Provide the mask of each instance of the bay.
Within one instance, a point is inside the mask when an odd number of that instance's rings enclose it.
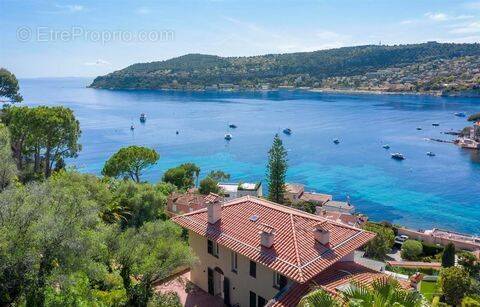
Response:
[[[135,144],[155,148],[161,156],[158,164],[145,172],[142,178],[151,182],[158,182],[165,170],[184,162],[193,162],[201,166],[203,176],[210,171],[220,169],[232,174],[232,181],[263,181],[265,190],[265,168],[268,151],[275,133],[280,134],[288,151],[289,165],[287,181],[305,184],[307,190],[331,194],[338,200],[345,200],[348,194],[357,211],[367,214],[372,220],[384,220],[420,229],[443,228],[480,235],[480,155],[478,151],[464,150],[452,144],[427,141],[426,138],[453,139],[441,132],[460,129],[468,125],[465,118],[454,117],[453,112],[480,113],[480,99],[405,95],[330,94],[299,91],[231,92],[136,91],[132,90],[116,91],[85,88],[93,80],[81,78],[20,79],[21,90],[26,105],[62,105],[73,109],[81,124],[82,134],[80,142],[83,147],[78,158],[68,161],[68,165],[76,167],[79,171],[100,174],[104,162],[121,147]],[[391,152],[404,153],[406,160],[397,162],[389,157]],[[147,120],[144,125],[139,122],[139,113],[147,113]],[[287,127],[292,129],[292,135],[286,136],[281,131]],[[229,142],[224,140],[225,133],[232,133],[233,139]],[[229,129],[227,124],[236,124],[238,129]],[[435,152],[435,157],[426,156],[427,151]],[[341,141],[337,146],[332,141],[337,138]],[[381,147],[389,143],[390,151]],[[440,127],[433,127],[431,123],[439,123]],[[135,130],[129,130],[133,123]]]

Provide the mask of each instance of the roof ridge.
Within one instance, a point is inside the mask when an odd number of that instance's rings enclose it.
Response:
[[[276,203],[265,199],[247,195],[246,198],[251,201],[255,201],[258,204],[264,205],[269,207],[286,213],[290,213],[299,216],[314,219],[320,221],[326,221],[329,223],[339,226],[355,230],[362,230],[362,229],[327,219],[318,215],[309,213],[295,208],[289,207],[285,205]]]
[[[292,231],[294,246],[295,250],[295,254],[297,263],[297,267],[300,278],[302,281],[304,280],[303,273],[301,266],[300,256],[299,254],[297,241],[296,234],[293,217],[293,214],[290,214],[290,219]]]

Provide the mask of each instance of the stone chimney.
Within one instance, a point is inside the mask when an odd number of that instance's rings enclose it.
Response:
[[[270,248],[274,243],[274,237],[275,231],[274,233],[274,228],[269,225],[265,224],[260,224],[258,228],[260,231],[259,230],[260,240],[260,244],[266,248]]]
[[[218,194],[211,193],[205,197],[205,201],[207,208],[208,219],[208,223],[213,224],[217,222],[217,221],[221,219],[221,210],[222,212],[221,203],[221,198]]]
[[[317,241],[323,245],[328,247],[330,244],[330,231],[326,229],[327,224],[328,223],[324,221],[319,223],[315,225],[314,232],[314,236],[316,241]]]

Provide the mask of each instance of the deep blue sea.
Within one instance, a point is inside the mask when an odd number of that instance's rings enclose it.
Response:
[[[166,169],[184,162],[194,162],[200,166],[204,175],[211,170],[220,169],[232,174],[232,181],[264,181],[267,153],[275,133],[280,133],[288,152],[289,166],[287,176],[288,181],[303,183],[310,190],[332,194],[336,200],[345,200],[348,194],[358,210],[374,220],[385,220],[421,229],[439,227],[471,233],[480,234],[480,156],[478,152],[461,149],[452,144],[428,141],[424,138],[453,139],[441,132],[463,128],[468,124],[465,118],[454,117],[453,112],[480,113],[480,99],[431,97],[427,96],[327,94],[296,91],[245,92],[111,91],[85,88],[92,79],[69,78],[65,79],[21,79],[21,91],[27,105],[62,105],[73,109],[81,124],[83,149],[77,159],[68,162],[83,172],[99,174],[106,159],[121,147],[136,144],[156,148],[161,157],[157,165],[145,172],[143,178],[153,182],[158,181]],[[401,152],[407,158],[403,161],[396,161],[390,158],[390,152]],[[147,113],[147,122],[143,125],[139,123],[139,114],[143,112]],[[282,131],[286,126],[293,130],[292,136],[283,136]],[[229,143],[224,140],[224,135],[229,132],[234,136]],[[237,124],[237,129],[227,129],[230,123]],[[390,144],[391,150],[382,149],[382,144]],[[426,156],[427,151],[435,152],[435,157]],[[335,137],[341,141],[339,145],[332,144]],[[136,126],[133,132],[129,129],[132,123]],[[431,126],[438,121],[439,127]]]

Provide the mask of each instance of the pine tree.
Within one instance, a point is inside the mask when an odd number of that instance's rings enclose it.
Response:
[[[445,247],[443,252],[442,259],[442,267],[447,268],[447,267],[451,267],[455,265],[455,247],[453,243],[448,243]]]
[[[276,134],[274,138],[272,146],[269,152],[269,159],[267,167],[267,178],[269,193],[269,199],[274,202],[282,204],[284,201],[285,185],[285,181],[287,166],[287,153],[279,136]]]

